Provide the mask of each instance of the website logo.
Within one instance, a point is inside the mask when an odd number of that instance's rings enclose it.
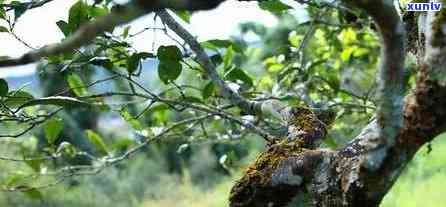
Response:
[[[408,3],[407,6],[407,11],[413,11],[417,12],[428,11],[440,11],[442,4],[440,3],[431,2],[429,3]]]

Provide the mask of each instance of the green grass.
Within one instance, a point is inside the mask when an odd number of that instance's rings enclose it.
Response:
[[[184,176],[180,183],[176,183],[175,185],[166,186],[170,189],[168,193],[159,198],[155,199],[148,199],[143,202],[139,207],[162,207],[166,206],[185,207],[213,207],[228,206],[228,199],[229,192],[233,183],[232,179],[227,178],[222,182],[215,186],[211,189],[205,190],[194,184],[188,177],[189,176]]]
[[[391,190],[385,197],[381,205],[383,207],[392,207],[396,206],[401,207],[416,207],[420,206],[425,207],[440,207],[445,206],[446,200],[446,135],[440,135],[432,144],[432,150],[428,155],[426,146],[422,148],[411,162],[408,167],[403,173]]]

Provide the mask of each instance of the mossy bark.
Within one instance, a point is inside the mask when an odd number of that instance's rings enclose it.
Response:
[[[445,36],[446,28],[445,8],[441,12],[428,14],[421,36],[409,36],[409,38],[422,38],[422,44],[415,44],[410,46],[418,53],[426,56],[419,59],[417,82],[415,88],[405,98],[402,113],[402,126],[394,133],[386,134],[381,132],[382,120],[375,120],[365,127],[359,135],[343,148],[336,150],[330,150],[315,148],[305,148],[309,145],[300,145],[296,142],[281,142],[266,149],[248,169],[243,176],[235,185],[231,192],[230,201],[231,206],[275,207],[280,206],[326,206],[330,207],[343,206],[378,206],[386,194],[395,182],[407,164],[423,144],[427,143],[446,130],[446,82],[437,76],[446,74]],[[374,1],[363,0],[350,3],[369,5],[373,12],[380,12]],[[414,16],[406,16],[411,26],[418,27],[420,23],[415,24]],[[307,134],[312,131],[307,128],[309,121],[299,127],[306,129]],[[381,24],[386,24],[385,15],[377,14],[382,16]],[[389,50],[389,41],[382,41],[386,46]],[[300,120],[312,120],[307,118],[301,116]],[[417,33],[419,28],[411,28]],[[393,61],[391,55],[386,58]],[[389,29],[383,32],[392,33]],[[392,77],[396,80],[402,77]],[[380,2],[392,2],[384,0]],[[390,66],[395,65],[389,62]],[[389,74],[394,76],[399,74]]]

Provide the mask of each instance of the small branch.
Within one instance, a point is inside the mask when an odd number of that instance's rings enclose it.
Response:
[[[222,90],[224,96],[229,99],[231,103],[238,106],[246,112],[252,114],[259,114],[261,111],[259,105],[254,102],[251,102],[247,100],[239,94],[231,89],[219,75],[216,70],[216,67],[211,60],[194,36],[190,33],[182,26],[165,10],[157,11],[157,14],[166,25],[180,37],[190,46],[191,50],[196,53],[198,62],[199,62],[215,84]]]
[[[29,132],[35,128],[43,123],[44,123],[51,118],[61,111],[64,108],[60,108],[48,114],[49,115],[34,117],[36,118],[30,118],[31,123],[28,124],[29,126],[20,132],[19,132],[16,134],[0,134],[0,138],[17,138]]]
[[[4,59],[0,61],[0,67],[5,67],[23,65],[39,61],[40,59],[54,55],[57,55],[72,51],[81,47],[89,44],[99,35],[114,28],[115,27],[129,22],[137,18],[152,12],[165,8],[195,10],[211,9],[220,4],[223,0],[217,1],[218,0],[212,1],[202,0],[198,1],[184,0],[160,1],[133,0],[128,3],[119,7],[120,8],[102,17],[100,17],[80,27],[76,33],[60,43],[49,45],[44,47],[27,53],[18,58]]]
[[[10,34],[18,41],[25,46],[30,49],[34,49],[32,50],[37,49],[35,48],[28,43],[18,36],[15,32],[11,31]]]
[[[186,107],[184,108],[189,108],[218,116],[238,124],[246,128],[259,135],[263,138],[268,141],[272,136],[271,134],[248,121],[243,120],[233,116],[233,115],[223,111],[224,107],[222,108],[218,108],[200,105],[186,102],[171,100],[163,98],[147,89],[136,81],[130,79],[126,76],[116,72],[113,73],[129,81],[133,84],[138,88],[139,88],[149,95],[147,96],[140,94],[132,94],[135,96],[139,96],[143,98],[150,99],[156,102],[161,102],[176,110],[178,110],[177,106]],[[112,95],[110,94],[102,94],[105,95]],[[119,94],[122,95],[128,95],[126,94]]]
[[[4,187],[2,190],[8,192],[25,192],[33,190],[47,188],[55,186],[63,182],[67,178],[77,176],[91,175],[95,175],[101,172],[106,168],[113,166],[123,161],[130,159],[134,154],[138,152],[146,146],[153,142],[157,141],[166,136],[170,132],[182,126],[198,121],[205,120],[213,115],[204,115],[202,116],[196,117],[180,121],[175,123],[171,126],[162,131],[161,133],[153,137],[147,139],[142,143],[130,149],[121,155],[114,157],[104,157],[100,165],[94,166],[88,165],[72,166],[68,166],[60,169],[55,172],[48,172],[40,174],[36,174],[35,176],[53,176],[60,177],[54,182],[36,186],[24,186],[26,187],[18,186],[17,187],[11,186]],[[6,159],[9,161],[29,161],[24,159]]]
[[[54,0],[43,0],[41,1],[33,1],[26,3],[19,3],[26,6],[25,7],[27,8],[27,10],[32,9],[38,8],[43,6],[48,3],[52,2]],[[15,5],[9,4],[0,4],[0,8],[2,7],[6,8],[6,11],[10,11],[14,9]]]
[[[12,59],[0,60],[0,67],[23,65],[38,61],[40,59],[54,55],[63,54],[63,53],[72,51],[90,43],[97,36],[106,31],[110,30],[116,26],[129,22],[145,14],[142,10],[130,3],[125,6],[121,10],[113,12],[103,17],[97,19],[84,25],[72,36],[68,38],[60,43],[46,46],[42,48],[29,52],[20,57],[16,59]]]

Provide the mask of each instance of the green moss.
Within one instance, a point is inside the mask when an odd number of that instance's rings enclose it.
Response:
[[[326,125],[330,125],[336,116],[336,112],[331,110],[320,111],[316,113],[308,107],[294,107],[291,112],[286,118],[289,125],[293,127],[291,134],[297,136],[290,139],[278,139],[269,144],[268,150],[260,154],[252,165],[248,167],[242,178],[238,182],[238,188],[244,188],[249,185],[261,186],[265,186],[270,183],[272,174],[282,161],[294,156],[297,156],[305,150],[305,144],[298,136],[305,134],[313,134],[314,131],[320,129],[321,123],[322,122],[326,123]],[[238,190],[234,188],[232,194],[237,194]]]
[[[249,196],[255,196],[250,194],[252,189],[266,189],[271,183],[272,175],[282,161],[286,160],[292,157],[296,157],[307,149],[302,148],[302,143],[298,141],[292,141],[282,140],[284,141],[279,141],[271,145],[266,151],[261,153],[256,159],[253,164],[249,166],[245,172],[243,177],[236,184],[231,191],[229,201],[244,200],[249,200]],[[243,197],[243,199],[239,198]]]
[[[245,174],[249,177],[261,176],[259,178],[260,184],[265,185],[269,183],[271,176],[275,169],[279,166],[280,162],[290,157],[299,155],[304,150],[301,146],[301,142],[290,142],[285,140],[271,146],[267,151],[260,154],[257,158],[253,165],[248,168]]]
[[[294,113],[291,122],[288,124],[292,125],[300,130],[307,132],[311,131],[314,127],[314,123],[317,118],[317,117],[314,112],[310,109],[306,107],[296,107],[293,112]]]
[[[270,202],[274,201],[275,205],[282,202],[288,201],[292,199],[297,188],[289,185],[273,186],[271,182],[273,174],[282,162],[291,158],[296,158],[302,153],[313,148],[312,142],[316,139],[321,139],[326,131],[326,126],[331,124],[336,116],[336,112],[331,110],[315,112],[307,107],[293,107],[286,116],[285,118],[289,127],[290,137],[274,140],[268,144],[267,150],[259,154],[253,163],[247,168],[242,177],[234,186],[231,191],[229,199],[232,206],[257,206],[253,203],[260,202]],[[273,195],[276,197],[271,197]]]

